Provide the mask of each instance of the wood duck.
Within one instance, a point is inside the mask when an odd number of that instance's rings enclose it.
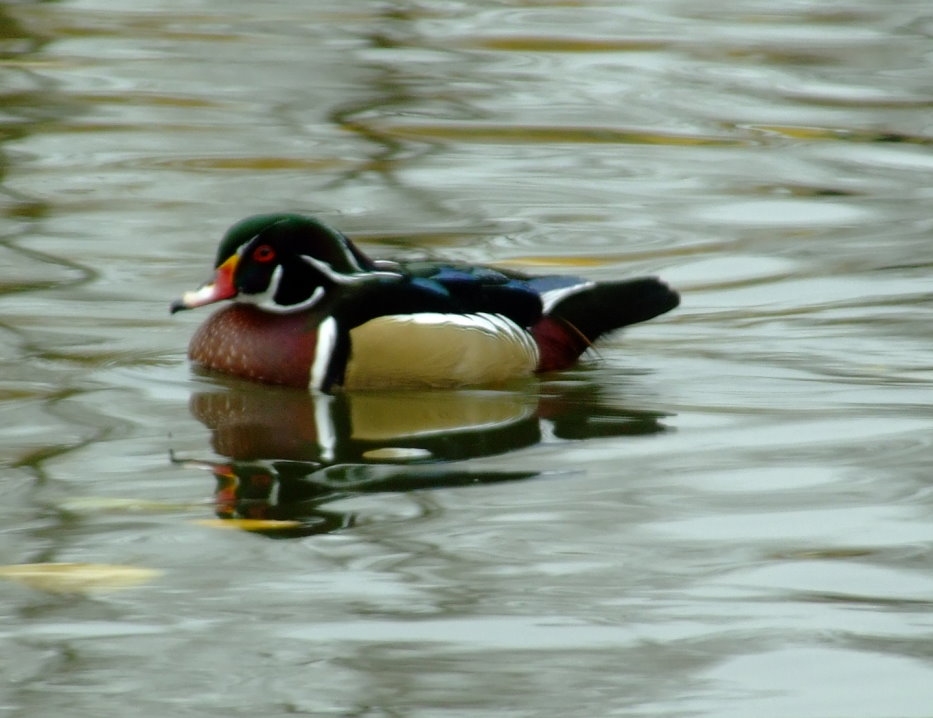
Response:
[[[342,388],[451,387],[500,383],[520,376],[569,368],[600,335],[662,314],[678,306],[679,295],[655,277],[597,283],[572,276],[530,276],[498,268],[441,262],[399,262],[369,258],[341,233],[313,217],[282,213],[251,216],[230,227],[217,250],[214,279],[171,304],[172,313],[230,299],[236,301],[214,313],[194,334],[189,347],[189,359],[203,367],[255,381],[301,387],[326,394]]]

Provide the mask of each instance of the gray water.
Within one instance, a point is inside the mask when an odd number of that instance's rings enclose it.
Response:
[[[3,525],[0,564],[68,564],[76,581],[25,582],[0,569],[0,713],[12,716],[706,716],[718,718],[899,718],[933,716],[933,584],[931,218],[933,191],[933,16],[928,2],[523,2],[129,2],[75,1],[0,5],[0,388]],[[315,212],[379,255],[418,253],[602,278],[658,273],[684,294],[678,311],[611,339],[576,370],[500,390],[339,398],[324,409],[353,419],[337,457],[322,456],[315,440],[320,409],[309,396],[192,372],[185,345],[206,310],[168,317],[168,302],[207,277],[219,234],[247,213],[283,209]]]

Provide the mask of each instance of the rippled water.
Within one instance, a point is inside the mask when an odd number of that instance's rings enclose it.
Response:
[[[39,581],[2,567],[2,712],[7,715],[170,715],[907,717],[933,714],[933,498],[929,486],[933,416],[930,285],[933,178],[933,20],[927,2],[521,2],[123,2],[78,1],[0,5],[0,279],[3,565],[74,563]],[[421,253],[602,278],[658,272],[684,293],[680,310],[610,341],[577,370],[499,391],[341,397],[333,401],[192,373],[184,357],[187,340],[206,312],[168,317],[168,301],[206,277],[219,233],[247,213],[281,209],[314,211],[378,253]],[[319,448],[322,421],[338,434],[333,453]]]

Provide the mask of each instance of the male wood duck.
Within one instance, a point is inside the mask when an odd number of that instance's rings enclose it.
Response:
[[[171,304],[172,313],[230,299],[236,301],[214,313],[193,335],[188,356],[202,367],[257,381],[294,386],[327,393],[337,390],[400,387],[451,387],[500,383],[523,375],[569,368],[600,335],[663,314],[679,305],[678,294],[654,277],[597,283],[572,276],[531,276],[492,267],[436,262],[399,262],[369,258],[341,233],[313,217],[294,214],[262,214],[239,221],[223,237],[216,256],[214,279]]]

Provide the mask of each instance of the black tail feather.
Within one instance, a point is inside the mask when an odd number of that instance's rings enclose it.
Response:
[[[651,276],[629,280],[613,282],[602,282],[586,286],[558,301],[548,314],[570,323],[591,343],[604,334],[635,323],[646,321],[673,309],[680,304],[680,295],[658,279]]]

